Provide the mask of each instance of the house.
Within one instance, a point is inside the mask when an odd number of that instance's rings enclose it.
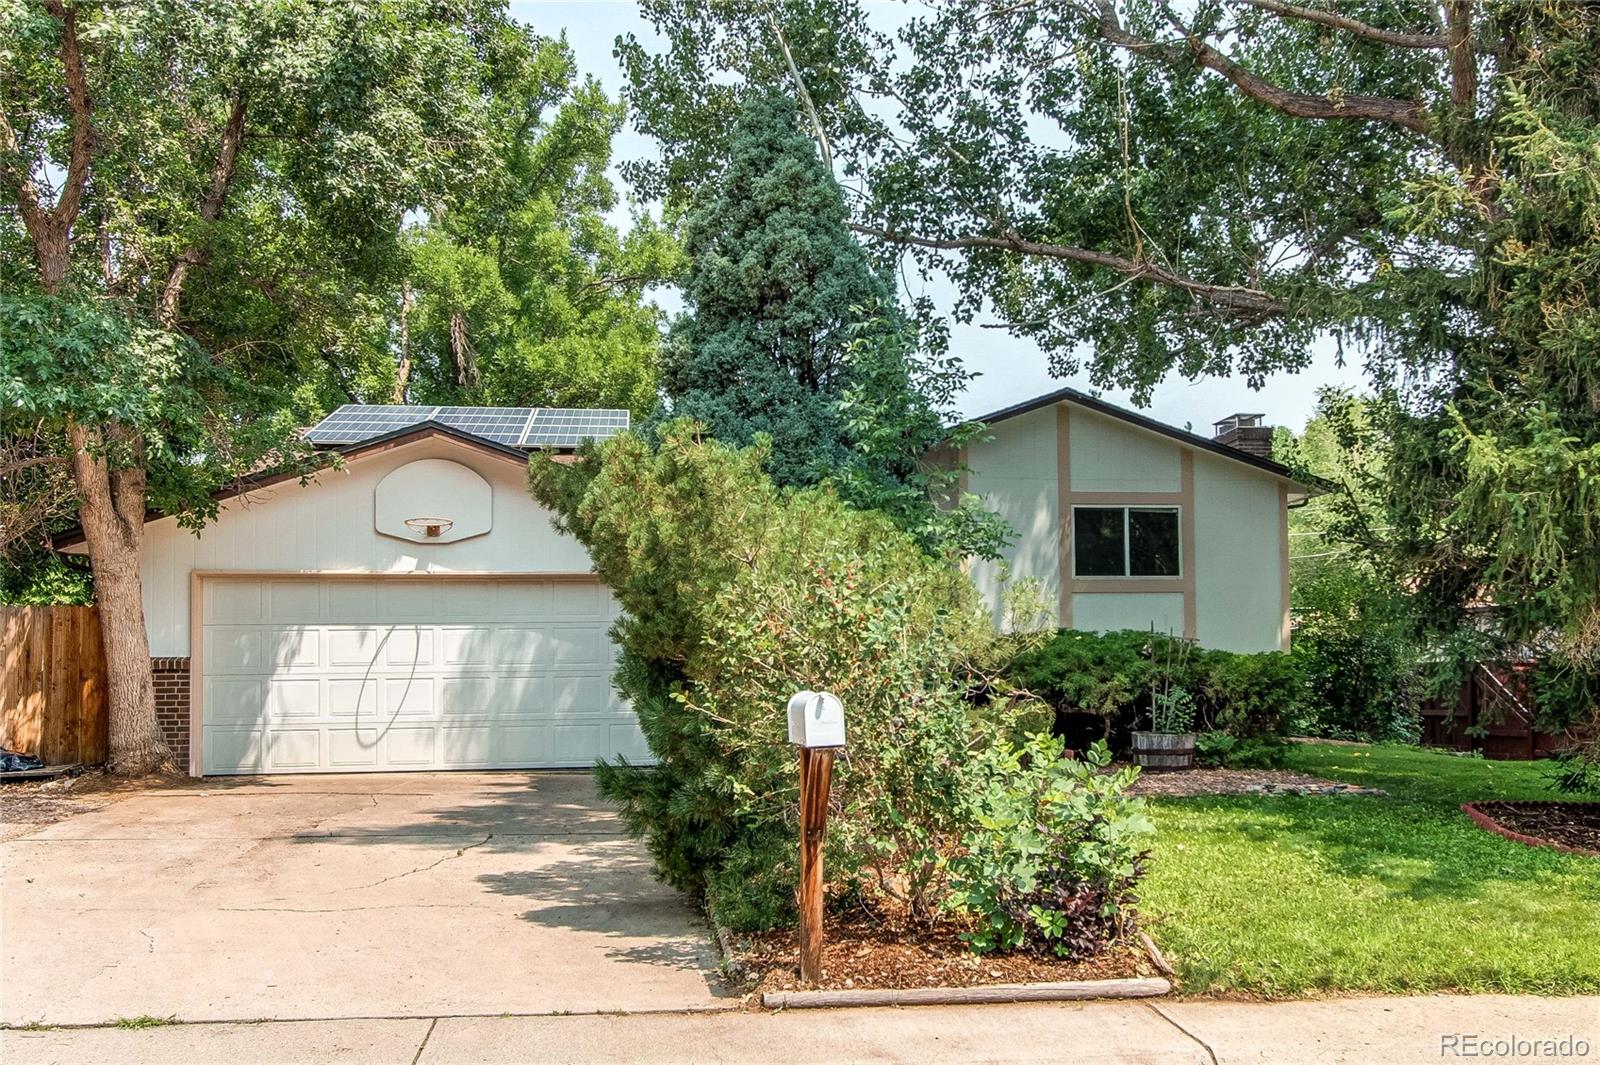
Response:
[[[610,685],[615,653],[607,631],[618,610],[580,543],[558,532],[525,485],[527,457],[535,447],[562,453],[628,428],[627,411],[347,405],[308,431],[309,442],[341,457],[311,480],[261,475],[220,499],[218,518],[197,537],[160,514],[147,520],[141,572],[161,727],[179,760],[193,775],[588,766],[601,756],[650,757],[634,716]],[[992,440],[970,447],[970,488],[989,499],[1021,533],[1009,560],[1016,576],[1036,576],[1059,597],[1062,622],[1085,627],[1170,627],[1215,646],[1251,650],[1282,647],[1287,640],[1283,507],[1306,493],[1272,462],[1065,391],[992,415]],[[993,602],[1001,581],[995,566],[979,565],[973,575]],[[84,551],[81,534],[58,541],[68,551]]]
[[[1271,430],[1258,414],[1236,414],[1216,424],[1212,439],[1181,430],[1066,387],[976,419],[988,425],[987,439],[966,446],[964,485],[1009,522],[1018,535],[1001,563],[975,562],[971,576],[999,618],[1007,585],[1025,578],[1036,580],[1059,626],[1087,630],[1150,629],[1191,639],[1203,646],[1243,653],[1289,649],[1289,574],[1286,508],[1302,503],[1313,490],[1271,459]]]

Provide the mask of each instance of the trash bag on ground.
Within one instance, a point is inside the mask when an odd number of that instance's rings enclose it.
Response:
[[[43,768],[45,763],[39,757],[5,749],[0,747],[0,772],[7,772],[38,769]]]

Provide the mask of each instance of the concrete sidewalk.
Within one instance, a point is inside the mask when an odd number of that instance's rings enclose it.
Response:
[[[445,1063],[594,1062],[912,1062],[923,1065],[951,1062],[1244,1063],[1271,1065],[1471,1061],[1600,1060],[1600,997],[1557,999],[1499,996],[1432,996],[1269,1003],[1154,1000],[1143,1003],[1087,1003],[819,1011],[411,1018],[171,1025],[143,1030],[92,1028],[0,1032],[0,1059],[13,1065],[117,1061],[131,1065],[227,1062],[231,1065],[319,1062],[441,1065]]]

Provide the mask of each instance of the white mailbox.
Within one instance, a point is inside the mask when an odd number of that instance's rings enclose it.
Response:
[[[836,748],[845,746],[844,710],[841,701],[831,693],[806,691],[795,694],[788,703],[788,730],[790,743],[806,748]]]

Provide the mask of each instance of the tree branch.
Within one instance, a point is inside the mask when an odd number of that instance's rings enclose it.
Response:
[[[1362,38],[1402,48],[1423,49],[1443,49],[1447,47],[1446,36],[1435,33],[1414,33],[1381,29],[1340,14],[1335,11],[1311,8],[1278,0],[1243,0],[1247,5],[1262,10],[1323,25],[1348,32]]]
[[[40,466],[64,463],[68,461],[68,456],[55,454],[32,456],[0,463],[0,477],[10,476],[24,469]]]
[[[214,163],[210,184],[201,202],[198,216],[203,226],[208,226],[219,217],[236,167],[238,154],[243,140],[247,101],[242,93],[233,98],[228,120],[224,128],[218,155]],[[173,262],[163,286],[157,309],[157,321],[164,328],[171,328],[176,321],[182,288],[188,273],[193,267],[205,261],[206,253],[199,246],[192,246],[178,255]]]
[[[93,146],[92,111],[86,74],[76,31],[76,7],[66,7],[60,0],[45,0],[45,9],[62,23],[61,57],[64,69],[72,130],[71,148],[66,181],[53,212],[53,224],[68,231],[75,221],[86,187]]]
[[[920,237],[852,223],[850,228],[857,233],[897,244],[941,250],[993,249],[1046,258],[1063,259],[1107,268],[1134,280],[1148,281],[1187,292],[1210,303],[1239,313],[1241,317],[1255,321],[1286,314],[1291,309],[1286,302],[1265,291],[1241,287],[1210,284],[1189,278],[1152,263],[1085,248],[1028,240],[1015,233],[997,237],[979,235],[944,239]]]
[[[1181,25],[1177,28],[1185,34],[1184,46],[1142,38],[1129,32],[1122,27],[1109,0],[1100,0],[1100,34],[1108,42],[1137,54],[1152,54],[1174,65],[1185,55],[1228,79],[1246,96],[1292,117],[1318,119],[1367,120],[1386,122],[1426,134],[1428,125],[1421,105],[1413,101],[1361,95],[1318,95],[1289,90],[1254,74],[1219,52]]]
[[[1477,90],[1477,77],[1476,58],[1471,41],[1471,0],[1450,0],[1445,5],[1451,79],[1451,101],[1454,108],[1468,112],[1468,118],[1475,102]]]

